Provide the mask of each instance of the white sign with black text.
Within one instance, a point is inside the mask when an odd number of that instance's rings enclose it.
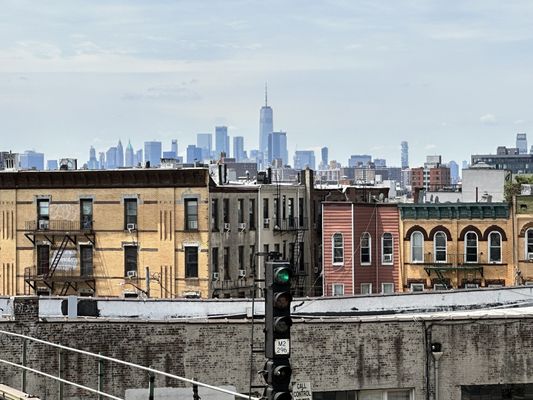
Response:
[[[292,396],[293,400],[312,400],[312,397],[311,382],[297,382],[293,384],[292,389]]]

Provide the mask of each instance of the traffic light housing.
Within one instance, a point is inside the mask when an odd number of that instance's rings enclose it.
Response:
[[[290,342],[290,330],[292,323],[290,310],[292,298],[291,287],[292,270],[290,263],[281,261],[266,262],[265,279],[266,286],[265,299],[265,356],[268,360],[265,365],[263,373],[265,380],[268,385],[263,396],[269,400],[292,400],[289,387],[292,371],[289,360],[291,347]]]

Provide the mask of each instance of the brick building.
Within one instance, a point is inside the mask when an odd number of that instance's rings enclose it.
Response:
[[[517,284],[533,284],[533,196],[529,195],[520,195],[515,197],[514,202],[514,233],[515,243],[514,256],[517,268],[516,272]]]

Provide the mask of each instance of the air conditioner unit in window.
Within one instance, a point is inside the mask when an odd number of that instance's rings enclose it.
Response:
[[[478,288],[479,286],[478,284],[472,283],[467,283],[466,285],[465,283],[465,288]]]
[[[213,281],[217,281],[219,278],[219,273],[217,272],[213,272],[212,277]]]
[[[264,226],[269,226],[270,223],[270,219],[268,218],[264,218]]]
[[[383,254],[383,261],[384,263],[388,263],[392,262],[392,254]]]
[[[246,270],[243,269],[239,269],[239,278],[244,278],[246,275]]]
[[[240,231],[244,231],[246,228],[246,223],[239,223],[239,227],[238,225]]]
[[[127,226],[127,230],[130,232],[135,231],[137,229],[137,225],[134,223],[128,223]]]
[[[127,271],[127,278],[132,279],[132,278],[136,278],[137,276],[137,272],[135,271]]]
[[[533,253],[527,253],[527,260],[532,261],[533,261]]]
[[[49,229],[49,221],[45,220],[41,220],[40,222],[39,220],[39,230],[45,230]]]
[[[443,284],[435,284],[434,286],[434,290],[448,290],[447,286]]]
[[[224,229],[225,231],[229,231],[231,230],[231,226],[230,223],[224,223]]]

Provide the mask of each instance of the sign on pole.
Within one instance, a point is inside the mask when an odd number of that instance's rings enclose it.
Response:
[[[292,394],[293,400],[312,400],[312,397],[311,382],[297,382],[293,384],[292,389]]]

